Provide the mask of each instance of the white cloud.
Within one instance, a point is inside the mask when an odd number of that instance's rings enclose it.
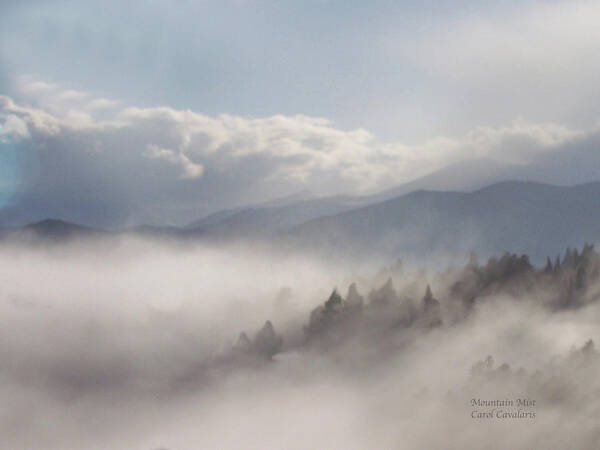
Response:
[[[108,109],[116,108],[119,104],[119,101],[103,98],[97,98],[92,100],[86,105],[86,109],[92,111]]]
[[[60,92],[56,97],[54,101],[61,102],[79,102],[86,99],[88,96],[88,94],[83,92],[71,89],[69,89]]]
[[[17,80],[17,84],[20,91],[26,94],[38,96],[51,93],[54,93],[61,88],[57,84],[49,83],[43,81],[37,80],[30,76],[26,75],[18,78]]]
[[[169,149],[163,149],[153,144],[149,144],[147,150],[144,155],[150,158],[161,159],[165,160],[182,168],[182,173],[181,178],[195,178],[201,176],[204,169],[202,165],[194,163],[185,155]]]
[[[506,162],[521,164],[530,162],[537,155],[559,150],[562,145],[585,137],[585,132],[571,129],[562,125],[551,123],[542,123],[534,124],[518,121],[511,126],[495,128],[489,127],[478,127],[468,133],[465,139],[469,147],[483,151],[487,155]]]
[[[1,127],[0,128],[0,138],[3,136],[11,138],[16,141],[30,137],[27,125],[24,120],[17,116],[12,114],[8,114],[4,119]]]
[[[166,205],[196,210],[200,201],[217,207],[241,201],[260,201],[265,192],[289,193],[307,187],[316,193],[324,195],[339,193],[368,193],[404,183],[452,163],[474,157],[486,157],[502,162],[522,164],[529,163],[540,154],[563,151],[568,144],[580,141],[595,130],[576,130],[556,123],[531,123],[521,120],[503,127],[478,127],[460,138],[439,136],[411,146],[400,142],[382,142],[365,129],[340,130],[328,119],[301,115],[252,118],[229,115],[209,116],[191,111],[164,107],[146,108],[122,107],[85,93],[72,94],[70,90],[53,89],[53,99],[71,98],[68,108],[62,110],[61,101],[47,105],[37,99],[39,89],[24,89],[23,93],[30,96],[37,107],[19,105],[9,97],[0,97],[0,120],[3,135],[16,141],[28,140],[26,151],[35,151],[38,158],[52,158],[51,169],[46,169],[43,189],[51,195],[52,189],[60,186],[61,193],[94,191],[105,205],[114,202],[115,194],[142,209],[158,195]],[[95,102],[108,106],[99,113],[89,105]],[[105,194],[98,186],[111,185]],[[76,183],[93,183],[84,189]]]

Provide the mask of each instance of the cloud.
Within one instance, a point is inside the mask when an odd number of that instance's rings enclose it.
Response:
[[[596,449],[597,441],[595,413],[600,405],[600,356],[595,349],[600,331],[598,284],[600,256],[590,249],[566,254],[562,263],[545,271],[533,269],[524,257],[509,254],[481,265],[473,258],[467,266],[434,272],[431,258],[427,270],[396,265],[381,269],[370,265],[358,270],[356,260],[338,260],[332,265],[297,254],[252,246],[173,245],[129,236],[118,240],[72,241],[58,247],[1,241],[0,266],[6,286],[0,293],[0,402],[0,431],[7,448],[147,449],[250,448],[398,448],[404,450],[438,448],[482,449],[504,441],[509,448],[532,449],[563,448]],[[471,404],[472,400],[518,399],[536,400],[536,406],[502,406],[502,412],[535,412],[536,418],[477,420],[471,414],[501,409]],[[273,355],[256,352],[271,340],[264,321],[271,320],[276,338],[283,335],[283,346]],[[241,330],[249,332],[250,347],[234,346]],[[343,288],[343,298],[329,293],[335,284]],[[359,274],[349,278],[353,266]],[[345,291],[351,280],[358,284]]]
[[[0,129],[0,136],[10,137],[17,141],[26,138],[30,137],[28,129],[26,122],[16,115],[9,114],[5,116],[4,120]]]
[[[89,223],[86,212],[98,217],[106,214],[105,225],[115,226],[142,221],[180,223],[195,219],[200,212],[246,202],[258,202],[274,191],[285,195],[307,187],[321,196],[342,193],[364,194],[404,183],[453,163],[477,156],[515,164],[529,164],[538,156],[567,151],[570,145],[585,141],[595,130],[582,131],[553,123],[530,123],[520,120],[503,127],[477,127],[460,138],[439,136],[416,144],[381,141],[366,129],[343,130],[327,119],[302,115],[253,118],[225,114],[214,116],[168,107],[120,107],[118,103],[86,93],[21,78],[23,101],[0,95],[0,121],[4,141],[11,139],[24,155],[27,182],[22,189],[22,200],[33,194],[43,204],[43,197],[56,201],[65,196],[76,199],[71,205],[88,204],[85,211],[52,210],[48,205],[37,213],[58,216]]]
[[[92,87],[99,95],[138,105],[169,105],[201,111],[214,117],[222,112],[257,117],[303,114],[331,118],[343,129],[363,128],[386,139],[415,141],[439,135],[461,136],[477,126],[504,126],[520,115],[531,123],[560,123],[576,128],[588,128],[600,115],[599,91],[594,75],[598,70],[597,51],[600,41],[596,25],[600,12],[597,2],[586,0],[541,2],[536,0],[489,2],[439,2],[434,9],[426,2],[376,2],[368,4],[312,1],[301,8],[292,3],[255,9],[252,2],[188,3],[175,11],[162,4],[147,5],[137,0],[126,6],[110,0],[99,6],[92,2],[58,2],[50,9],[41,2],[8,6],[2,17],[0,48],[4,80],[28,72],[46,81],[39,92],[50,90],[62,79],[71,82],[67,89],[79,91]]]
[[[96,98],[88,103],[86,106],[86,109],[94,111],[104,109],[109,109],[117,107],[120,103],[118,101],[104,98]]]
[[[600,70],[600,60],[595,56],[600,48],[600,33],[596,24],[600,15],[600,5],[593,1],[583,0],[570,2],[521,2],[509,8],[474,9],[469,13],[460,15],[456,20],[437,22],[415,39],[392,39],[382,45],[391,53],[400,54],[407,63],[415,66],[429,81],[434,91],[442,96],[443,101],[453,105],[452,111],[468,118],[467,126],[485,123],[500,123],[520,115],[534,121],[556,121],[574,126],[587,127],[595,124],[600,113],[597,106],[599,93],[593,81],[593,74]]]
[[[173,164],[180,166],[183,172],[182,174],[182,178],[193,178],[201,176],[204,170],[201,164],[192,163],[187,156],[181,153],[177,153],[169,149],[164,149],[150,143],[145,154],[145,155],[151,158],[163,159]]]

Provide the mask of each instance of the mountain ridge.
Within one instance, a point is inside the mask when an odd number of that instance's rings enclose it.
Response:
[[[166,227],[140,227],[110,231],[94,229],[58,219],[50,219],[33,223],[19,229],[3,229],[2,236],[18,234],[28,230],[40,238],[61,240],[81,236],[107,236],[127,233],[170,238],[224,242],[238,240],[270,242],[281,245],[291,251],[300,250],[341,257],[417,255],[434,252],[453,254],[463,254],[473,250],[486,254],[508,251],[531,254],[536,261],[570,246],[579,246],[586,242],[600,242],[600,181],[570,186],[560,186],[532,181],[502,181],[470,192],[419,190],[378,202],[352,208],[344,204],[337,213],[318,215],[309,200],[309,212],[297,211],[295,204],[265,210],[259,209],[244,210],[234,223],[220,228],[218,223],[213,230]],[[307,214],[310,218],[297,224],[303,214]],[[331,212],[330,206],[325,202],[323,211]],[[292,219],[284,215],[288,213],[298,213]],[[280,227],[271,227],[276,222]]]

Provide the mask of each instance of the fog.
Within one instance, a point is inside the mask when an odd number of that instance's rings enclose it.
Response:
[[[596,448],[600,430],[594,419],[600,410],[600,358],[593,344],[600,338],[600,257],[590,245],[567,254],[544,268],[533,268],[526,257],[508,254],[480,264],[474,257],[443,269],[437,259],[424,268],[407,261],[381,261],[380,266],[351,261],[328,262],[257,245],[214,245],[123,236],[106,239],[82,239],[56,244],[8,241],[0,243],[0,429],[4,448],[19,449],[291,449],[323,448],[364,449]],[[515,401],[515,405],[477,405],[477,401]],[[516,398],[536,402],[517,406]]]

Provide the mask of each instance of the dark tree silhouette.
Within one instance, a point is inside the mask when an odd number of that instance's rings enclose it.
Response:
[[[254,339],[253,346],[257,353],[269,359],[273,356],[281,351],[283,340],[281,336],[277,335],[271,322],[268,319],[261,330],[257,332]]]

